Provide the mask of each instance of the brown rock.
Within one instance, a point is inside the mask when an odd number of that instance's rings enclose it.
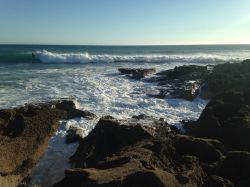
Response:
[[[0,172],[0,186],[3,187],[16,186],[22,182],[29,173],[31,169],[46,149],[50,138],[54,133],[58,127],[60,119],[68,119],[73,116],[76,117],[84,117],[83,113],[79,112],[70,101],[57,101],[43,104],[34,104],[8,110],[0,110]]]
[[[250,107],[246,101],[245,96],[245,92],[226,92],[215,97],[211,100],[203,111],[198,121],[193,123],[192,125],[188,125],[191,134],[201,137],[206,138],[219,139],[228,149],[235,150],[241,150],[250,151]]]
[[[157,128],[151,128],[142,124],[140,120],[150,120],[150,118],[141,115],[128,120],[117,120],[111,117],[103,118],[99,121],[94,130],[85,138],[81,142],[76,152],[71,159],[72,166],[76,169],[65,170],[65,178],[53,187],[64,187],[72,185],[76,187],[79,186],[93,187],[98,186],[134,187],[139,186],[153,187],[158,186],[201,186],[204,182],[206,175],[203,170],[197,157],[184,154],[175,147],[175,141],[174,136],[175,132],[169,131],[168,125],[163,126],[168,133],[158,133]],[[161,126],[163,120],[158,120],[158,123],[156,122],[150,125]]]

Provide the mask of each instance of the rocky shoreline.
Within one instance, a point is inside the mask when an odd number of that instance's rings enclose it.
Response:
[[[63,100],[59,101],[45,103],[31,104],[22,107],[11,109],[1,109],[0,112],[0,180],[0,187],[23,186],[27,183],[29,173],[43,153],[44,153],[47,148],[49,140],[58,128],[60,119],[69,119],[77,117],[93,118],[97,116],[87,111],[81,111],[76,109],[73,101]]]
[[[52,186],[56,187],[77,186],[92,187],[98,186],[109,187],[136,187],[140,186],[149,187],[182,186],[229,187],[237,186],[241,187],[250,186],[250,59],[237,64],[224,64],[213,66],[183,66],[153,74],[156,69],[119,69],[120,73],[127,74],[129,78],[156,83],[159,93],[150,97],[165,98],[171,97],[180,98],[192,101],[199,95],[203,98],[211,100],[208,104],[197,121],[182,121],[186,131],[182,132],[174,126],[168,124],[166,119],[159,119],[143,115],[135,116],[129,119],[119,120],[110,116],[102,117],[87,137],[82,138],[77,129],[69,129],[67,143],[78,141],[80,143],[75,153],[70,159],[72,168],[65,171],[65,176],[63,180]],[[77,117],[95,118],[96,116],[90,112],[77,110],[72,101],[57,101],[52,103],[32,105],[8,110],[0,110],[0,158],[1,162],[0,169],[0,186],[12,186],[25,185],[28,174],[46,148],[49,139],[57,129],[59,120]]]
[[[134,116],[133,118],[125,120],[118,120],[109,116],[101,118],[95,128],[87,137],[82,140],[76,152],[70,159],[73,168],[65,171],[65,178],[60,182],[54,185],[54,187],[79,186],[107,186],[111,187],[116,186],[130,187],[143,186],[149,187],[157,186],[161,187],[170,186],[191,186],[214,187],[232,187],[234,186],[245,187],[250,185],[250,154],[249,150],[250,124],[249,118],[250,114],[249,105],[249,94],[246,93],[247,98],[243,97],[242,101],[246,105],[242,108],[237,106],[243,103],[235,103],[231,106],[235,115],[228,111],[223,110],[219,113],[224,116],[217,116],[217,122],[211,114],[207,115],[207,111],[216,110],[218,106],[212,103],[221,103],[228,102],[226,95],[232,97],[240,96],[236,93],[229,92],[212,99],[197,122],[189,122],[185,125],[188,129],[187,133],[182,133],[177,129],[161,119],[155,119],[145,116]],[[150,128],[146,123],[150,123],[154,128]],[[218,125],[218,121],[220,121],[221,129]],[[228,106],[221,105],[228,109]],[[244,116],[241,116],[241,111]],[[237,121],[237,123],[231,123]]]

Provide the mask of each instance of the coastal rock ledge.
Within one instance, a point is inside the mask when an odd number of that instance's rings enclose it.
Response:
[[[227,158],[224,145],[219,140],[198,138],[181,134],[177,128],[170,125],[162,119],[155,119],[145,116],[136,116],[131,119],[123,120],[118,120],[108,116],[100,119],[96,126],[87,137],[82,140],[76,152],[70,159],[73,168],[65,171],[65,178],[52,187],[67,187],[71,186],[78,187],[138,187],[163,187],[186,186],[208,186],[212,183],[214,187],[221,186],[233,187],[234,185],[229,179],[221,177],[215,170],[223,163],[223,167],[230,167],[227,163],[231,163],[229,158]],[[230,157],[234,157],[232,152]],[[249,157],[246,153],[245,158]],[[148,125],[149,123],[153,128]]]
[[[68,119],[78,117],[83,117],[92,118],[96,116],[88,111],[81,111],[77,109],[72,101],[64,100],[41,104],[30,104],[22,107],[11,109],[4,109],[0,110],[0,182],[0,187],[9,187],[24,186],[28,178],[29,173],[37,161],[46,150],[50,138],[55,132],[59,125],[59,120],[64,119]]]

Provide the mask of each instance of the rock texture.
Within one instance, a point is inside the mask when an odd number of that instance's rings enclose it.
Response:
[[[158,93],[154,94],[148,94],[149,96],[159,98],[164,98],[168,97],[181,98],[188,100],[192,100],[196,98],[199,94],[199,90],[206,77],[211,71],[212,70],[211,66],[201,66],[192,65],[188,66],[184,66],[176,67],[173,69],[168,70],[156,73],[155,75],[147,79],[144,81],[157,83],[157,87]],[[119,71],[128,74],[132,74],[132,77],[136,77],[138,76],[133,73],[139,71],[136,69],[119,69]],[[154,71],[150,72],[151,73]]]
[[[149,78],[144,79],[144,81],[157,83],[157,92],[148,94],[149,96],[159,98],[180,98],[192,101],[200,94],[201,98],[206,99],[210,99],[218,95],[227,91],[243,91],[245,88],[250,86],[250,60],[246,60],[240,63],[228,63],[216,65],[199,66],[195,65],[187,65],[176,67],[175,68],[159,72]],[[125,74],[129,74],[133,78],[139,77],[138,79],[144,78],[144,71],[147,75],[147,71],[154,72],[153,69],[119,69],[119,71]]]
[[[81,141],[83,137],[84,131],[85,130],[79,127],[74,126],[70,126],[68,130],[67,129],[66,142],[68,144]]]
[[[176,67],[173,69],[168,70],[157,73],[155,76],[147,80],[150,81],[157,82],[158,86],[159,93],[157,94],[150,94],[150,96],[161,98],[172,97],[177,98],[181,98],[192,101],[194,99],[198,96],[199,92],[199,90],[205,79],[208,74],[211,73],[211,67],[209,66],[202,66],[191,65],[187,66],[182,66]]]
[[[139,80],[143,78],[148,75],[155,73],[157,71],[153,68],[147,69],[140,69],[142,68],[138,69],[124,68],[119,68],[118,71],[123,74],[124,74],[133,79],[137,79]]]
[[[223,150],[223,146],[220,142],[216,140],[196,138],[180,134],[164,121],[160,120],[151,121],[155,128],[151,128],[143,124],[140,117],[135,117],[129,120],[120,121],[110,117],[103,117],[98,123],[93,131],[85,138],[81,142],[76,152],[70,159],[71,163],[74,168],[65,171],[65,178],[60,182],[54,185],[54,187],[78,186],[91,187],[97,186],[134,187],[143,186],[147,187],[184,186],[201,186],[208,181],[208,175],[205,169],[210,165],[216,165],[224,159]]]
[[[194,122],[189,122],[186,127],[192,135],[209,138],[214,138],[219,140],[223,142],[229,149],[236,150],[241,150],[250,151],[250,98],[250,91],[249,89],[242,92],[226,92],[219,95],[215,97],[211,100],[203,111],[198,121]]]
[[[250,86],[250,59],[244,61],[240,63],[228,63],[214,66],[213,73],[208,75],[205,81],[205,83],[201,91],[201,97],[206,99],[210,99],[217,95],[222,93],[226,91],[241,91]]]
[[[60,119],[67,119],[75,117],[86,117],[91,118],[96,116],[90,112],[77,110],[73,102],[64,100],[66,101],[59,101],[42,104],[34,104],[12,109],[0,110],[0,181],[0,187],[9,187],[21,185],[25,181],[25,177],[27,177],[31,169],[46,149],[49,140],[58,127]]]

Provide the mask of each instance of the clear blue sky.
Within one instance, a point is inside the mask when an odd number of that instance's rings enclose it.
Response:
[[[103,45],[108,44],[122,45],[137,44],[198,44],[227,43],[250,43],[250,0],[0,0],[0,43],[43,44],[99,44]]]

